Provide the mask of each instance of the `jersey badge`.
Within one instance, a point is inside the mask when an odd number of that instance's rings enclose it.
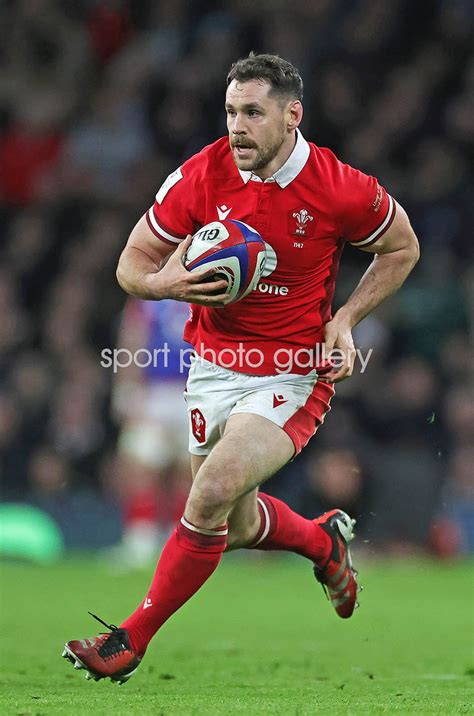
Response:
[[[289,232],[294,235],[299,236],[303,236],[307,238],[314,236],[316,222],[313,215],[312,216],[306,207],[299,207],[289,212]]]

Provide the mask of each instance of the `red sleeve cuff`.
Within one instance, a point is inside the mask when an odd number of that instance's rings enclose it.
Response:
[[[350,241],[351,244],[358,247],[364,247],[369,246],[374,243],[388,230],[392,223],[396,213],[396,203],[390,195],[387,195],[388,203],[388,207],[386,215],[382,222],[369,234],[355,241]]]
[[[174,232],[163,226],[162,223],[157,221],[154,211],[153,205],[146,213],[146,219],[149,227],[153,234],[166,243],[175,246],[179,244],[185,237],[185,235],[181,235]]]

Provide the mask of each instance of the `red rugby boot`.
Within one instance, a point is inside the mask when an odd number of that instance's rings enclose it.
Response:
[[[322,585],[337,614],[342,618],[349,618],[360,604],[356,601],[357,593],[363,589],[358,586],[356,580],[357,572],[353,567],[349,546],[349,542],[354,538],[353,528],[356,520],[350,518],[346,513],[338,509],[334,509],[313,520],[328,534],[332,542],[332,550],[326,562],[322,565],[314,565],[314,571],[315,577]]]
[[[93,679],[97,681],[103,678],[109,678],[114,682],[121,684],[125,683],[135,672],[140,663],[142,657],[135,652],[130,643],[127,630],[118,628],[114,625],[108,625],[92,613],[91,615],[111,630],[110,633],[102,634],[96,637],[79,640],[68,641],[65,645],[62,656],[70,661],[76,669],[86,669],[86,679]]]

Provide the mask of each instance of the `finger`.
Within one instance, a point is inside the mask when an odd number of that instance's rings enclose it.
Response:
[[[331,326],[331,323],[327,323],[325,329],[325,338],[324,343],[326,355],[328,355],[333,349],[336,343],[338,333],[336,328]]]
[[[330,384],[341,381],[344,377],[346,377],[341,371],[333,371],[326,374],[318,380],[322,382],[330,383]]]
[[[219,272],[217,268],[212,267],[210,268],[204,269],[200,271],[194,271],[190,272],[192,282],[202,282],[207,279],[211,279]]]
[[[336,371],[333,371],[327,374],[320,380],[324,381],[322,382],[335,383],[339,382],[351,376],[351,372],[347,366]]]
[[[353,372],[354,364],[354,357],[352,353],[347,353],[344,359],[342,364],[336,365],[326,374],[322,379],[333,383],[339,382],[351,376]]]
[[[335,348],[328,357],[329,369],[321,376],[321,380],[324,380],[328,382],[336,382],[351,374],[353,367],[352,353],[348,350],[344,351],[340,348]]]
[[[344,369],[348,366],[343,366],[339,363],[336,365],[332,364],[332,366],[320,379],[324,381],[330,382],[334,382],[335,377],[339,375],[343,369]]]
[[[193,295],[215,295],[220,292],[227,295],[228,289],[228,282],[225,280],[214,281],[206,282],[198,284],[193,284],[192,289]]]
[[[213,307],[224,307],[229,301],[229,295],[226,293],[214,296],[198,295],[190,296],[186,299],[188,303],[193,303],[197,305],[203,305]]]
[[[192,237],[189,233],[184,240],[179,243],[174,255],[181,259],[183,258],[192,241]]]

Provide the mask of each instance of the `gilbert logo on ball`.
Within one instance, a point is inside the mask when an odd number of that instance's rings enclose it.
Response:
[[[215,278],[225,278],[228,282],[228,292],[232,303],[244,298],[257,286],[265,267],[266,251],[265,243],[259,234],[252,228],[243,222],[235,220],[213,221],[200,229],[194,234],[192,242],[185,255],[184,265],[191,272],[213,267],[218,270]]]

